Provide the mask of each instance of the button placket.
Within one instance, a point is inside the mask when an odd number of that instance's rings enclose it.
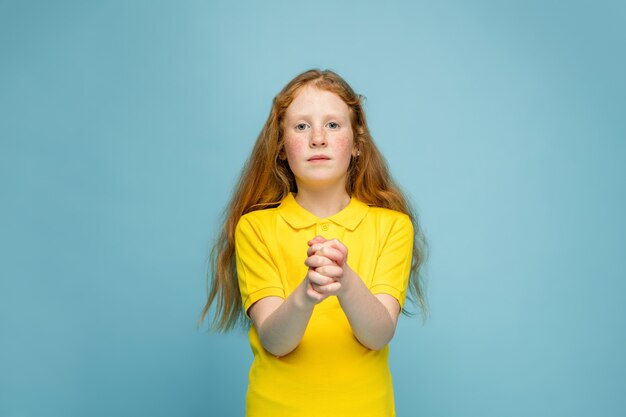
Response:
[[[331,232],[331,227],[328,221],[322,221],[317,223],[316,228],[316,233],[325,237],[328,237]]]

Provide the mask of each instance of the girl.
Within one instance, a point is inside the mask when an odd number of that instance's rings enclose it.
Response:
[[[418,272],[424,256],[425,241],[405,197],[392,181],[385,163],[369,134],[361,99],[341,77],[330,71],[310,70],[297,76],[275,97],[270,114],[249,158],[226,212],[226,221],[212,254],[214,275],[201,321],[215,301],[214,328],[224,331],[251,321],[249,337],[254,359],[250,370],[246,404],[247,416],[360,416],[395,416],[393,394],[388,361],[388,344],[393,335],[407,292],[423,310],[425,302]]]

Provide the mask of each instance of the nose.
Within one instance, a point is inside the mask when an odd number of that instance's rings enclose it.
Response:
[[[312,148],[324,147],[327,145],[327,141],[324,133],[322,129],[313,129],[311,133],[310,144]]]

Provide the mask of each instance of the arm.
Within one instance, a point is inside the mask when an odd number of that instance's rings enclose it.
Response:
[[[240,292],[246,312],[252,320],[264,349],[276,356],[283,356],[295,349],[300,342],[308,324],[315,305],[329,296],[313,289],[313,285],[330,290],[335,290],[341,285],[332,279],[318,274],[310,266],[302,283],[287,297],[284,291],[278,269],[263,238],[263,222],[256,222],[245,216],[238,223],[235,233],[236,258]],[[322,258],[322,264],[333,264],[328,259]]]
[[[366,347],[373,350],[380,350],[391,341],[395,332],[400,306],[395,298],[387,294],[372,294],[360,277],[346,264],[342,281],[342,290],[338,296],[339,302],[347,317],[356,338]]]
[[[248,311],[264,348],[272,354],[278,357],[286,355],[295,349],[301,341],[313,311],[315,305],[327,298],[334,289],[339,288],[340,284],[309,269],[306,277],[298,287],[285,299],[278,297],[267,297],[260,300],[251,306]],[[326,294],[320,293],[313,288],[314,285],[325,289]]]
[[[336,289],[327,286],[315,289],[320,292],[325,293],[333,292],[338,297],[340,304],[346,315],[356,338],[366,347],[373,350],[381,349],[390,342],[395,332],[398,316],[401,309],[399,303],[393,296],[386,294],[373,294],[354,270],[346,263],[347,249],[342,243],[336,240],[326,241],[319,237],[311,241],[311,247],[308,253],[333,261],[333,266],[323,266],[316,268],[316,272],[335,279],[342,285]]]

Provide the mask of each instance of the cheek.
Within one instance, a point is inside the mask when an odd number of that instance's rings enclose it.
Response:
[[[349,159],[352,155],[353,147],[353,141],[351,135],[347,135],[338,139],[335,143],[335,152],[339,155],[341,155]]]
[[[304,141],[290,140],[289,138],[285,138],[284,148],[286,156],[288,161],[292,161],[302,155],[305,151],[306,143],[302,142]]]
[[[337,151],[338,151],[342,153],[349,153],[351,149],[352,145],[352,141],[348,139],[345,139],[337,142]]]

